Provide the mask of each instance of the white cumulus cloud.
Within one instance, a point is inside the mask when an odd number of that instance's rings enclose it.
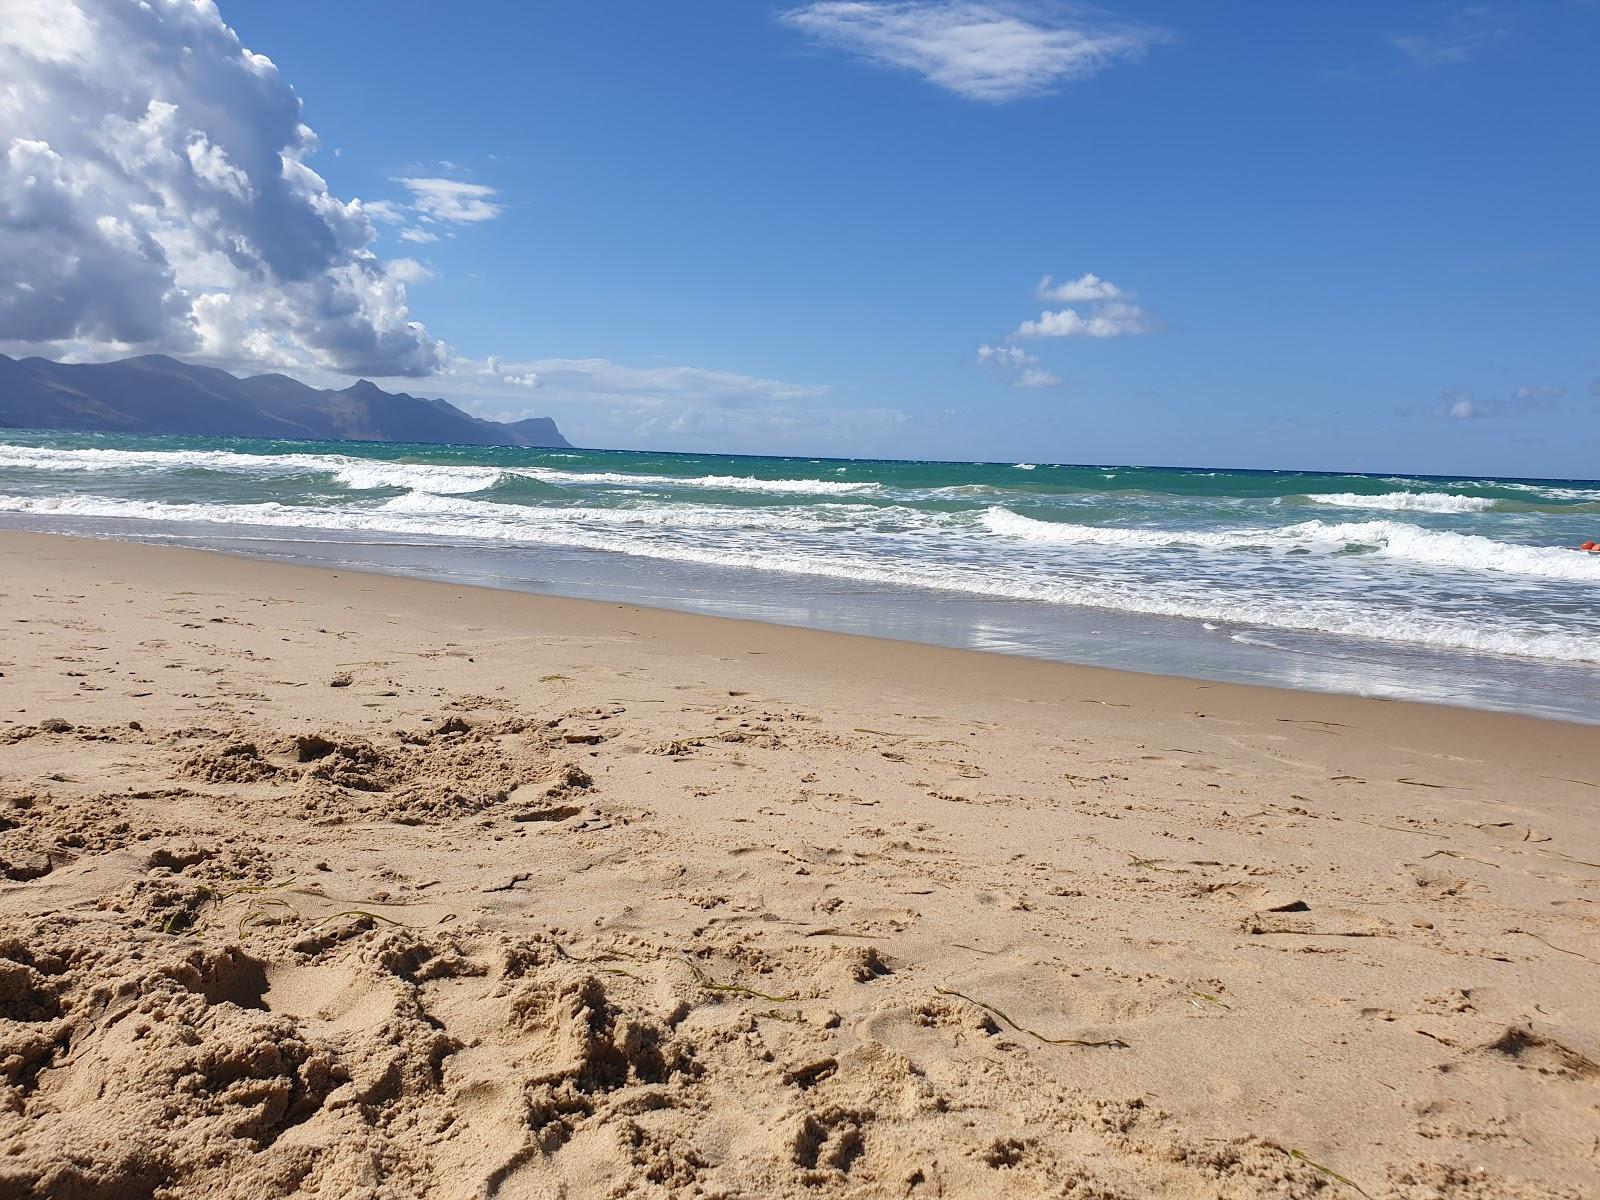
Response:
[[[1118,300],[1093,305],[1087,316],[1074,308],[1042,312],[1038,319],[1024,321],[1011,336],[1020,338],[1088,337],[1100,339],[1125,337],[1154,332],[1155,322],[1140,305]]]
[[[1073,338],[1112,339],[1156,332],[1160,323],[1136,302],[1135,294],[1091,272],[1058,282],[1049,274],[1042,276],[1035,288],[1035,298],[1047,302],[1076,304],[1081,307],[1043,311],[1037,319],[1024,320],[1007,338],[1011,342],[1022,339]],[[976,355],[980,364],[1013,372],[1012,387],[1047,388],[1062,384],[1061,377],[1040,364],[1039,358],[1014,344],[981,344]]]
[[[1086,273],[1076,279],[1055,283],[1050,275],[1043,276],[1035,290],[1035,299],[1046,302],[1067,304],[1122,299],[1126,294],[1114,284],[1092,273]]]
[[[408,314],[405,285],[414,268],[391,269],[372,252],[373,222],[393,220],[393,206],[337,199],[307,162],[317,144],[302,118],[300,100],[269,58],[246,50],[209,0],[4,0],[0,7],[0,341],[46,350],[164,350],[222,362],[291,365],[382,376],[431,374],[445,363],[448,351]]]
[[[916,72],[929,82],[966,99],[1000,103],[1049,92],[1061,83],[1095,74],[1118,62],[1135,59],[1167,36],[1161,29],[1115,20],[1087,6],[1013,0],[821,0],[781,12],[779,20],[818,41],[885,66]]]

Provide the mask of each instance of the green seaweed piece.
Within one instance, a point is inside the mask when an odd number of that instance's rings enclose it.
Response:
[[[981,1008],[999,1018],[1014,1029],[1033,1037],[1044,1044],[1055,1045],[1067,1045],[1092,1048],[1101,1047],[1131,1049],[1130,1045],[1119,1038],[1099,1040],[1068,1038],[1050,1038],[1018,1023],[998,1008],[953,989],[942,988],[936,985],[933,990],[940,995],[957,997]]]
[[[1367,1200],[1373,1200],[1370,1194],[1352,1180],[1345,1176],[1327,1167],[1312,1160],[1297,1149],[1290,1149],[1288,1153],[1290,1157],[1305,1164],[1323,1175],[1351,1188]]]

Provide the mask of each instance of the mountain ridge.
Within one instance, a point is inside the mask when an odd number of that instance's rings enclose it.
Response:
[[[390,393],[363,378],[343,389],[318,389],[278,372],[241,377],[224,370],[153,353],[105,363],[61,363],[40,357],[14,358],[0,354],[0,427],[140,434],[481,445],[539,448],[570,448],[570,444],[548,416],[503,423],[476,417],[442,399]]]

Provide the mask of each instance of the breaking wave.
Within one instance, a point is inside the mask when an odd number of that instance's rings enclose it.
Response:
[[[1600,556],[1560,547],[1517,545],[1477,535],[1426,529],[1406,523],[1386,520],[1340,523],[1315,520],[1285,526],[1223,531],[1173,530],[1095,526],[1037,520],[999,507],[985,512],[983,524],[995,534],[1029,541],[1158,549],[1192,546],[1223,551],[1262,548],[1280,551],[1331,552],[1368,551],[1418,564],[1462,570],[1493,571],[1551,579],[1600,584]]]
[[[1308,494],[1302,499],[1317,504],[1346,508],[1443,513],[1468,513],[1493,510],[1500,502],[1490,497],[1463,496],[1450,493],[1426,492],[1397,492],[1373,495],[1352,493]]]
[[[801,495],[872,495],[884,490],[876,482],[809,479],[778,479],[725,475],[684,476],[631,472],[577,471],[535,466],[501,467],[449,464],[415,464],[353,456],[320,454],[253,454],[228,451],[135,451],[93,448],[71,449],[0,445],[0,466],[62,472],[154,472],[192,469],[272,475],[331,475],[336,482],[354,490],[401,488],[440,494],[464,494],[484,490],[512,476],[556,484],[681,488]]]

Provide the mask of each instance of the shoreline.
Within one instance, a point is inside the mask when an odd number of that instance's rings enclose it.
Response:
[[[1236,688],[1481,712],[1592,728],[1600,725],[1600,709],[1574,711],[1570,700],[1543,699],[1544,712],[1530,699],[1544,684],[1569,689],[1574,683],[1564,675],[1541,678],[1540,668],[1571,673],[1573,664],[1507,659],[1502,662],[1528,674],[1521,684],[1522,706],[1514,708],[1505,697],[1519,693],[1502,682],[1490,687],[1476,677],[1467,686],[1468,696],[1454,703],[1423,696],[1397,694],[1400,666],[1379,660],[1318,663],[1318,656],[1298,650],[1259,651],[1248,641],[1235,650],[1268,655],[1277,665],[1260,662],[1248,671],[1199,657],[1191,674],[1138,663],[1134,625],[1106,638],[1110,646],[1135,662],[1106,663],[1087,659],[1047,642],[1015,641],[1008,650],[977,648],[934,639],[942,630],[953,637],[962,630],[963,611],[919,613],[918,631],[898,635],[878,631],[868,609],[843,624],[865,624],[866,630],[821,624],[817,617],[782,619],[775,603],[769,612],[753,617],[689,608],[687,600],[674,604],[676,592],[706,585],[706,581],[675,576],[683,564],[660,560],[636,560],[616,551],[632,570],[605,574],[584,585],[548,573],[530,581],[500,569],[465,578],[450,556],[409,560],[407,544],[362,543],[351,549],[368,557],[362,562],[340,561],[342,541],[302,541],[286,535],[273,540],[299,554],[324,552],[324,562],[269,553],[217,533],[214,542],[190,545],[174,534],[0,528],[0,538],[64,539],[211,554],[287,568],[369,575],[392,580],[498,592],[561,603],[597,606],[597,611],[619,607],[704,621],[729,621],[889,644],[1028,661],[1066,669],[1124,675],[1218,688]],[[643,602],[603,595],[626,590],[617,583],[638,571],[671,577],[673,582]],[[1084,609],[1071,615],[1081,625],[1143,622],[1196,623],[1189,618],[1155,618],[1119,612]],[[484,546],[485,559],[466,553],[462,563],[500,562],[504,547]],[[1304,686],[1291,686],[1271,679],[1293,669],[1303,671]],[[1076,634],[1078,655],[1097,642],[1098,634]],[[1417,667],[1441,678],[1443,659]],[[892,608],[897,597],[884,595],[875,604]],[[1266,673],[1266,679],[1239,678],[1240,673]],[[1393,653],[1394,647],[1374,646],[1373,654]],[[1366,691],[1354,691],[1353,678],[1360,678]],[[1437,679],[1422,690],[1437,691],[1442,685]]]
[[[0,1178],[40,1192],[166,1186],[181,1194],[555,1195],[893,1196],[987,1194],[1260,1198],[1330,1195],[1329,1169],[1378,1199],[1573,1200],[1600,1188],[1591,1135],[1600,1029],[1591,1001],[1600,945],[1594,727],[1491,711],[1159,676],[719,617],[108,540],[0,532],[0,966],[12,989],[0,1025]]]
[[[1600,493],[1576,481],[1456,480],[1150,468],[1037,467],[779,459],[765,465],[713,455],[451,450],[249,440],[17,435],[0,456],[0,529],[113,537],[228,550],[293,561],[746,618],[1174,676],[1452,704],[1600,725],[1600,668],[1586,601],[1600,582],[1600,561],[1581,552]]]

